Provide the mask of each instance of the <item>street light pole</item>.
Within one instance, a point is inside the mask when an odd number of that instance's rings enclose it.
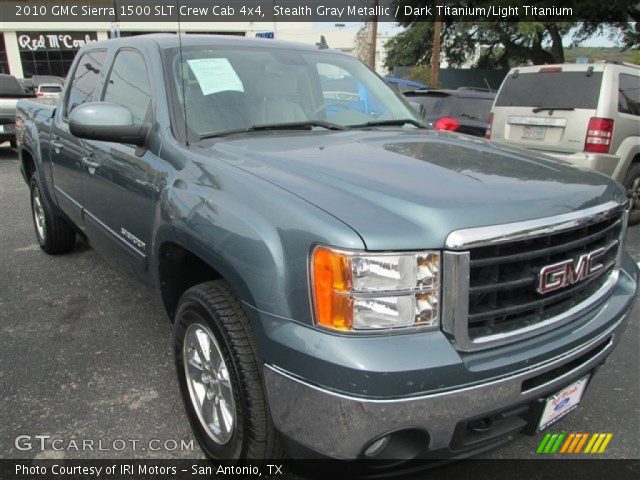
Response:
[[[369,54],[370,54],[369,63],[370,67],[375,71],[376,67],[376,60],[377,38],[377,11],[379,3],[379,0],[374,0],[374,13],[371,19],[371,44]]]

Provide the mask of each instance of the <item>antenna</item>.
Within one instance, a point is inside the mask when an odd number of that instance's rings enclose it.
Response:
[[[176,8],[178,15],[178,29],[179,51],[180,65],[179,69],[180,73],[181,85],[183,104],[184,130],[185,134],[185,140],[186,146],[189,146],[188,130],[187,123],[187,116],[186,101],[184,79],[184,70],[182,42],[181,31],[181,17],[180,13],[179,0],[176,0]]]

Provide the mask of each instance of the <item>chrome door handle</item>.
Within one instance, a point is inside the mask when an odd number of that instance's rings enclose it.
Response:
[[[60,152],[63,147],[63,143],[57,140],[52,140],[50,143],[51,145],[54,149],[55,153],[60,153]]]
[[[82,160],[83,164],[88,168],[90,173],[94,173],[95,169],[99,168],[101,164],[99,162],[95,162],[90,160],[89,157],[83,157]],[[90,170],[94,169],[93,170],[93,171]]]

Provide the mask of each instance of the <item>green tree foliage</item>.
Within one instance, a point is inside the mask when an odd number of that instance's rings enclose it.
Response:
[[[570,33],[574,46],[597,33],[611,33],[624,41],[626,48],[638,48],[640,44],[640,8],[629,0],[609,0],[605,2],[598,0],[564,0],[561,5],[552,0],[531,0],[525,3],[541,7],[552,6],[571,7],[586,19],[602,19],[606,21],[574,22],[540,22],[533,18],[525,18],[521,21],[507,21],[503,19],[487,22],[462,22],[455,18],[444,17],[441,41],[443,51],[450,65],[460,65],[471,59],[475,60],[475,66],[483,68],[507,68],[524,63],[540,64],[561,63],[565,61],[565,48],[563,42]],[[421,17],[410,16],[401,18],[400,24],[409,28],[387,43],[386,67],[392,69],[396,66],[408,66],[424,64],[430,62],[432,47],[432,22],[421,22]],[[470,3],[476,6],[498,4],[492,0],[481,0],[472,2],[446,2],[447,4]],[[407,0],[416,7],[441,3],[434,0]],[[502,6],[523,5],[522,1],[504,0],[498,3]],[[612,21],[621,18],[628,18],[628,22]]]
[[[417,22],[410,27],[394,36],[385,44],[386,52],[385,66],[392,71],[395,66],[409,66],[425,64],[429,62],[432,54],[433,23],[429,22]]]

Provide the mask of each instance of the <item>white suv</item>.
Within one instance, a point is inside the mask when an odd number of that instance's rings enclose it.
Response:
[[[590,168],[608,175],[624,185],[628,192],[632,205],[630,224],[640,223],[640,66],[605,62],[589,64],[567,64],[517,67],[511,70],[502,84],[493,106],[490,126],[487,131],[488,138],[536,150],[579,166]]]

